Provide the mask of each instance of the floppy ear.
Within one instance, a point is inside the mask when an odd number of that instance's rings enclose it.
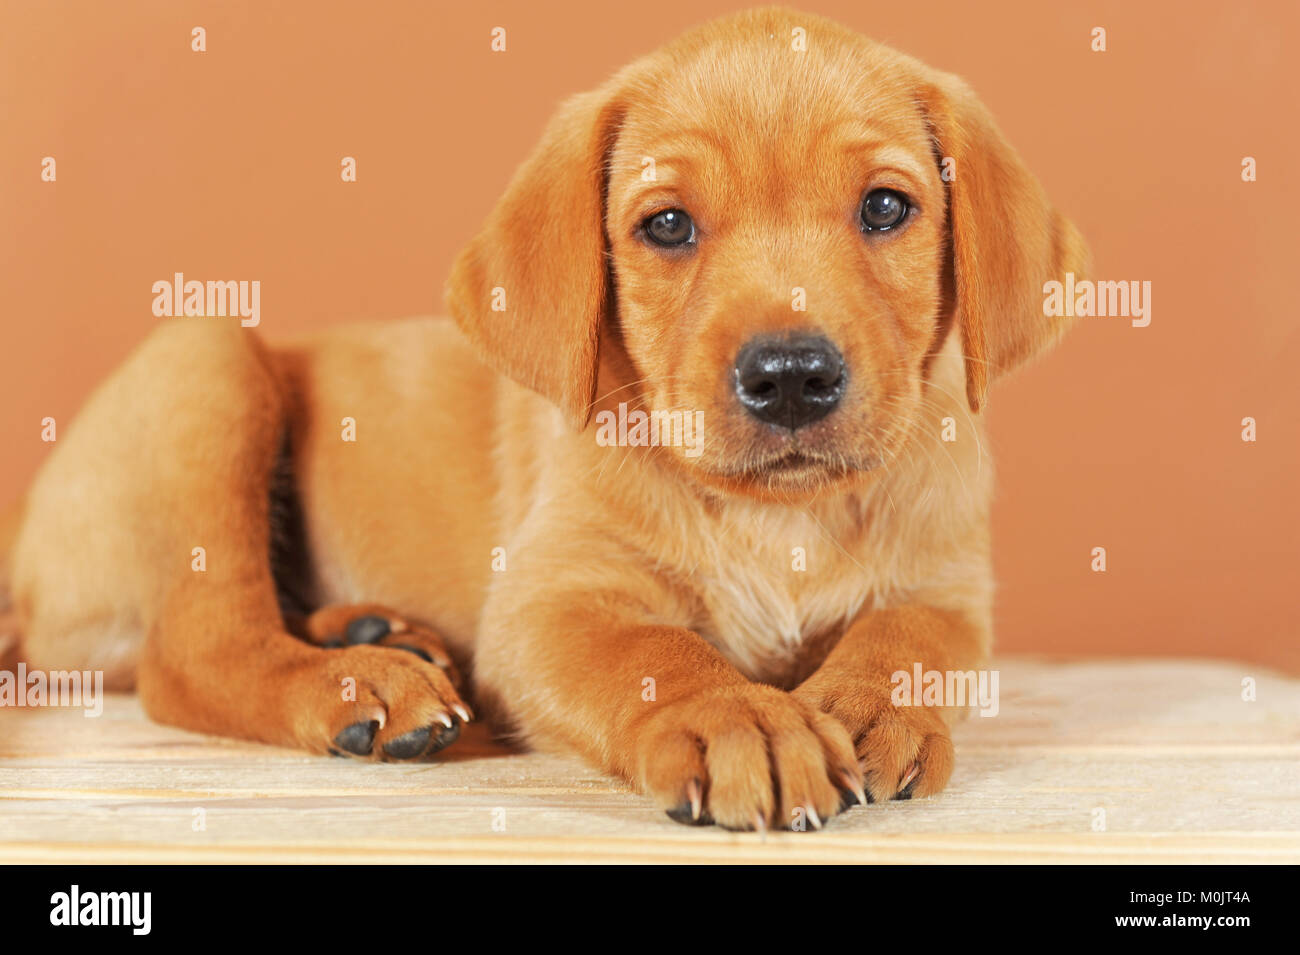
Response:
[[[1044,316],[1044,284],[1050,280],[1063,281],[1067,271],[1082,279],[1090,268],[1088,248],[1075,227],[1051,206],[1040,185],[1001,134],[988,111],[961,79],[945,74],[932,75],[932,82],[923,95],[940,156],[955,160],[954,175],[949,184],[949,219],[957,310],[965,358],[968,402],[974,412],[984,407],[990,382],[1053,343],[1064,331],[1069,318]]]
[[[448,303],[457,323],[495,369],[556,403],[573,426],[583,428],[590,417],[596,384],[600,324],[609,308],[611,290],[606,259],[607,245],[604,226],[605,163],[618,118],[614,98],[607,87],[566,100],[548,125],[538,146],[518,171],[482,229],[456,259],[448,284]]]

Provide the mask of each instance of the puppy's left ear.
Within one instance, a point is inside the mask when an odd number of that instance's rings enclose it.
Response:
[[[604,223],[606,160],[621,113],[611,86],[568,99],[549,123],[537,148],[519,169],[483,227],[455,261],[448,284],[448,304],[459,326],[496,370],[553,401],[579,430],[588,422],[595,394],[600,326],[610,307],[611,294]]]
[[[920,92],[941,158],[956,160],[949,188],[948,222],[952,249],[956,310],[965,356],[968,404],[976,412],[984,406],[991,381],[1049,346],[1064,332],[1069,318],[1044,316],[1044,284],[1050,280],[1063,281],[1067,271],[1082,279],[1090,270],[1089,250],[1076,228],[1050,205],[1043,189],[999,131],[987,109],[963,81],[952,75],[932,72]]]

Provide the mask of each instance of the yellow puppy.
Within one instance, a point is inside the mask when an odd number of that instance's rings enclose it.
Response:
[[[95,394],[31,487],[8,562],[14,621],[29,665],[102,669],[121,686],[134,682],[154,718],[198,730],[381,760],[424,757],[453,741],[472,701],[535,745],[571,749],[637,785],[677,818],[745,828],[827,819],[863,787],[874,800],[936,793],[952,772],[951,708],[893,706],[890,676],[898,671],[978,668],[990,647],[989,463],[982,455],[980,412],[991,380],[1051,343],[1064,326],[1042,314],[1042,283],[1086,271],[1086,250],[963,83],[820,18],[765,9],[727,17],[695,30],[563,106],[450,277],[451,321],[434,319],[334,330],[271,346],[233,320],[168,319]],[[793,27],[807,29],[806,50],[792,49]]]

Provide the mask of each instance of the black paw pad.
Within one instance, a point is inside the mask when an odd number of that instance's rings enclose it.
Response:
[[[366,615],[358,618],[350,622],[345,629],[345,640],[348,645],[372,644],[391,633],[391,628],[389,623],[385,618],[374,615]]]
[[[352,724],[344,729],[335,737],[334,742],[340,749],[354,755],[361,756],[368,755],[372,750],[375,735],[379,727],[378,721],[372,720]]]
[[[665,811],[669,818],[678,823],[690,826],[703,826],[712,824],[712,819],[706,812],[702,812],[699,818],[694,818],[691,804],[687,803]]]
[[[384,745],[384,754],[395,759],[411,759],[424,753],[433,737],[433,726],[429,726],[410,731],[390,741]]]
[[[858,797],[852,790],[844,789],[840,789],[841,800],[838,812],[844,812],[860,804]]]
[[[440,726],[436,727],[439,731],[428,751],[429,754],[435,753],[455,742],[461,734],[461,724],[459,720],[453,717],[453,725],[450,727]]]
[[[394,649],[404,650],[420,657],[426,661],[432,663],[434,662],[430,654],[421,648],[406,644],[392,645]]]

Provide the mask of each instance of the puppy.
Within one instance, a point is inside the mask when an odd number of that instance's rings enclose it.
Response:
[[[764,9],[727,17],[697,29],[564,104],[449,277],[453,317],[338,329],[272,345],[224,318],[168,319],[95,394],[49,458],[24,501],[8,560],[13,624],[29,666],[101,669],[116,686],[134,685],[153,718],[190,729],[370,760],[422,759],[453,741],[475,705],[531,745],[573,751],[646,792],[676,819],[742,829],[820,824],[849,803],[936,794],[953,771],[952,706],[899,706],[891,698],[893,673],[978,669],[990,648],[989,487],[980,415],[991,382],[1056,340],[1065,320],[1043,317],[1042,284],[1086,271],[1086,250],[963,82],[812,15]]]

